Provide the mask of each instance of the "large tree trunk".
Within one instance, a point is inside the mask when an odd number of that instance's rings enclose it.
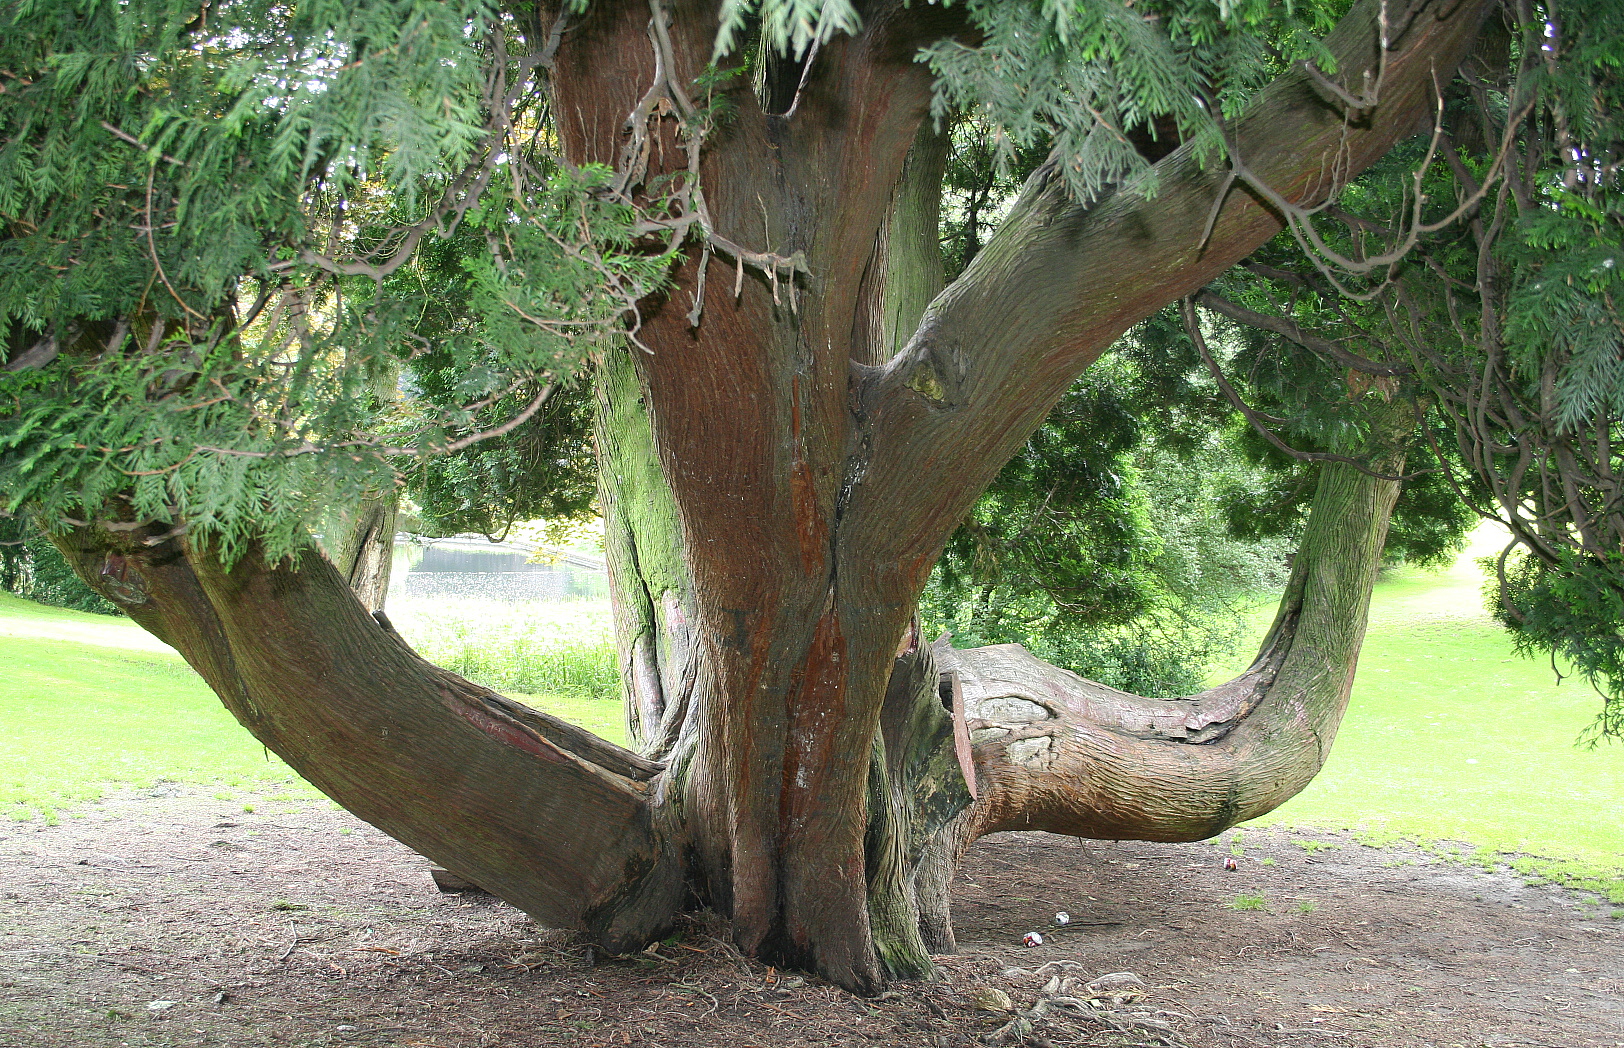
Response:
[[[695,895],[731,916],[741,949],[813,969],[858,992],[929,969],[928,950],[949,941],[944,885],[961,840],[1005,825],[1159,840],[1213,833],[1290,795],[1322,761],[1348,689],[1392,491],[1350,470],[1327,469],[1300,564],[1270,646],[1246,678],[1193,701],[1144,703],[1006,653],[933,652],[911,623],[916,599],[953,526],[1072,381],[1129,325],[1232,265],[1280,228],[1279,219],[1241,193],[1229,194],[1206,242],[1201,234],[1224,181],[1181,150],[1161,162],[1162,189],[1155,201],[1115,194],[1085,208],[1041,175],[963,276],[943,292],[917,237],[935,235],[928,178],[942,145],[923,125],[930,87],[914,48],[952,26],[960,9],[873,3],[860,34],[822,47],[789,116],[768,111],[746,87],[730,92],[734,115],[704,148],[702,176],[717,235],[806,263],[802,287],[748,273],[736,297],[732,263],[697,256],[679,267],[672,297],[643,305],[638,351],[606,353],[599,374],[599,446],[629,719],[639,756],[426,665],[364,608],[324,558],[271,565],[251,554],[232,566],[182,540],[80,530],[61,540],[81,572],[187,657],[253,733],[350,810],[548,923],[584,929],[610,950],[642,944]],[[1426,6],[1388,59],[1382,103],[1351,126],[1302,72],[1286,75],[1233,131],[1252,169],[1297,201],[1375,160],[1425,112],[1433,77],[1455,66],[1488,2]],[[595,2],[563,38],[553,70],[560,137],[572,161],[614,163],[656,64],[650,40],[671,37],[667,67],[683,83],[703,72],[715,33],[715,3],[676,3],[667,34],[651,33],[648,6]],[[1375,63],[1375,4],[1361,3],[1329,41],[1349,84]],[[673,122],[653,107],[650,176],[684,156]],[[712,266],[697,327],[688,318],[704,264]]]
[[[925,121],[929,85],[911,53],[941,11],[875,6],[860,35],[825,46],[788,118],[746,90],[733,92],[734,115],[706,149],[701,172],[716,233],[737,244],[806,260],[811,275],[799,295],[751,271],[736,298],[733,264],[700,256],[678,270],[679,292],[643,311],[632,368],[653,454],[667,485],[686,574],[678,598],[689,672],[647,668],[635,638],[621,642],[629,668],[649,682],[691,678],[669,776],[693,840],[694,875],[711,903],[731,915],[741,948],[822,971],[849,987],[871,988],[882,974],[867,883],[875,869],[867,845],[878,816],[869,773],[897,651],[918,595],[952,527],[1079,372],[1131,323],[1233,264],[1279,227],[1278,218],[1238,193],[1224,203],[1205,247],[1200,237],[1223,181],[1182,150],[1162,162],[1162,191],[1154,202],[1116,194],[1088,208],[1068,198],[1058,179],[1034,178],[1009,221],[962,277],[925,307],[940,279],[931,175],[942,155]],[[1382,105],[1368,124],[1350,127],[1304,74],[1284,78],[1234,132],[1251,169],[1296,200],[1324,189],[1321,161],[1360,169],[1425,113],[1434,70],[1454,64],[1486,5],[1470,4],[1415,19],[1388,65]],[[597,7],[563,39],[556,76],[564,146],[575,162],[616,162],[630,114],[654,77],[647,14],[637,7]],[[678,4],[670,28],[676,77],[696,77],[710,52],[709,5]],[[1332,42],[1349,83],[1375,62],[1374,4],[1352,14]],[[683,157],[670,119],[648,128],[673,165]],[[879,953],[893,959],[917,953],[888,919]],[[643,652],[674,648],[658,622]],[[629,397],[623,372],[612,387]],[[649,589],[629,581],[617,594]],[[701,292],[698,268],[712,267]]]

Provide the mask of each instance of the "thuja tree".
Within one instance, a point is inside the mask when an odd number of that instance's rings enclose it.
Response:
[[[1469,49],[1486,3],[1355,4],[1328,33],[1265,4],[1000,4],[595,2],[583,8],[399,1],[316,3],[13,3],[1,42],[0,305],[6,319],[5,506],[41,518],[82,576],[185,656],[252,733],[352,811],[550,924],[581,929],[609,951],[641,946],[697,899],[727,914],[746,952],[815,969],[855,991],[930,971],[929,952],[952,948],[945,885],[962,847],[978,835],[1015,826],[1106,838],[1195,839],[1268,809],[1303,786],[1325,760],[1350,684],[1411,417],[1369,397],[1324,469],[1275,628],[1253,668],[1233,683],[1188,699],[1148,700],[1085,682],[1009,647],[938,651],[914,627],[914,604],[951,531],[1072,381],[1133,323],[1218,276],[1282,227],[1257,186],[1295,204],[1316,204],[1425,121],[1435,88]],[[513,431],[589,360],[595,368],[596,444],[634,753],[424,663],[307,543],[318,512],[385,494],[422,462]],[[936,116],[972,111],[1012,158],[1042,139],[1054,145],[995,234],[946,287],[937,242],[945,144]],[[470,233],[466,318],[424,334],[433,286],[404,279],[425,239]],[[383,396],[378,374],[433,352],[454,396]],[[407,217],[378,231],[380,195]]]

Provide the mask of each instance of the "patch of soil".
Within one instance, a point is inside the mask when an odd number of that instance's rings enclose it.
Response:
[[[682,935],[634,958],[605,959],[484,894],[438,894],[426,860],[330,804],[269,794],[231,803],[173,788],[114,797],[54,826],[28,822],[0,827],[0,1047],[346,1045],[406,1048],[873,1045],[942,1048],[973,1045],[1376,1046],[1624,1046],[1624,923],[1607,904],[1403,848],[1372,849],[1335,837],[1247,830],[1237,871],[1226,871],[1224,846],[1085,842],[1034,833],[1000,835],[978,843],[958,876],[955,911],[961,954],[941,959],[944,982],[898,985],[876,999],[857,999],[823,983],[740,959],[717,923],[696,920]],[[1099,975],[1135,972],[1143,986],[1124,979],[1088,987]],[[1026,931],[1042,932],[1042,946],[1022,947]]]

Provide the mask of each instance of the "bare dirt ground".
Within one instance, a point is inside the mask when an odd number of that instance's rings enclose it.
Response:
[[[1007,834],[980,842],[959,875],[956,908],[961,954],[941,960],[944,982],[899,985],[873,1000],[740,959],[705,921],[634,959],[605,959],[488,896],[437,894],[421,857],[329,804],[269,794],[228,803],[201,791],[165,788],[112,798],[57,826],[11,824],[0,828],[0,1048],[215,1045],[353,1045],[371,1048],[876,1045],[927,1048],[980,1045],[1349,1046],[1624,1046],[1624,921],[1605,903],[1406,849],[1370,849],[1338,837],[1247,831],[1236,872],[1223,869],[1231,846],[1081,842],[1039,834]],[[1022,947],[1023,932],[1043,931],[1043,946]],[[1059,910],[1073,915],[1068,929],[1051,929]],[[1099,975],[1136,973],[1101,985]]]

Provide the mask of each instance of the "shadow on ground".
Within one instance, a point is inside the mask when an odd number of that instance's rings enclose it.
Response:
[[[111,798],[56,826],[17,822],[0,830],[0,1044],[10,1048],[214,1045],[342,1045],[441,1048],[568,1046],[1032,1045],[1297,1046],[1624,1046],[1624,922],[1608,904],[1403,848],[1372,849],[1342,838],[1249,830],[1235,872],[1223,868],[1232,846],[1083,842],[1034,833],[991,837],[974,848],[955,886],[961,954],[942,959],[943,982],[899,985],[870,1001],[738,958],[718,925],[695,922],[685,934],[631,959],[604,959],[485,895],[438,895],[419,856],[331,805],[270,794],[231,802],[172,787]],[[1089,984],[1103,974],[1131,971],[1143,983]],[[1042,946],[1022,947],[1026,931],[1042,932]],[[1062,909],[1073,923],[1052,928]]]

